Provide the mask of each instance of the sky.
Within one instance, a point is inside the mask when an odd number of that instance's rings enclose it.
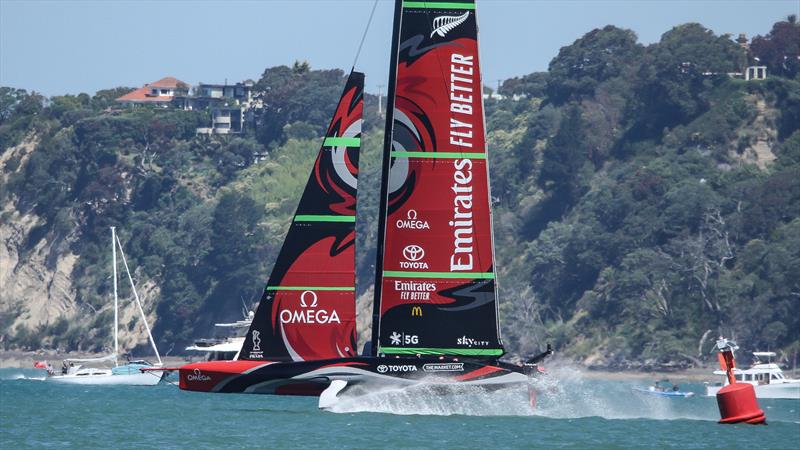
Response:
[[[137,87],[170,75],[191,84],[234,82],[250,79],[257,80],[265,68],[305,59],[314,68],[338,68],[350,70],[375,0],[312,0],[152,1],[0,0],[0,85],[34,90],[48,96],[89,92],[120,86]],[[773,23],[791,14],[800,14],[800,0],[661,0],[484,0],[478,2],[481,62],[484,84],[495,87],[500,80],[545,70],[560,48],[570,44],[590,30],[610,24],[634,30],[643,44],[657,42],[663,33],[682,23],[698,22],[717,33],[746,33],[748,37],[767,34]],[[366,89],[374,94],[387,81],[393,0],[379,0],[356,67],[367,74]]]

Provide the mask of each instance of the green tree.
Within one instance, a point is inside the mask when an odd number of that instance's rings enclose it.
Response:
[[[798,23],[796,15],[791,15],[784,21],[776,22],[769,33],[765,36],[757,36],[753,38],[750,47],[751,53],[758,61],[766,66],[771,74],[794,79],[800,72],[800,23]]]
[[[633,62],[639,58],[644,48],[638,43],[634,32],[609,25],[601,29],[592,30],[569,46],[563,47],[549,65],[549,75],[547,79],[547,91],[549,100],[560,103],[573,99],[592,96],[599,83],[612,78],[620,76],[630,71]]]

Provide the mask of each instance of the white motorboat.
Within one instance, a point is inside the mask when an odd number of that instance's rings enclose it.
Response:
[[[112,258],[114,294],[114,352],[107,356],[96,358],[77,358],[63,360],[61,372],[57,373],[47,364],[48,381],[66,384],[93,385],[157,385],[166,374],[164,371],[154,370],[163,365],[157,348],[155,344],[125,258],[121,243],[116,235],[115,228],[111,226],[112,238]],[[130,361],[124,364],[119,364],[119,341],[118,337],[119,327],[119,303],[117,289],[117,260],[116,251],[118,247],[133,294],[147,332],[149,341],[155,353],[158,363],[154,364],[142,360]],[[93,365],[113,365],[113,367],[97,367]],[[42,367],[41,363],[37,363],[35,367]],[[146,372],[140,369],[148,369]]]
[[[738,368],[734,368],[734,375],[737,383],[748,383],[754,386],[757,398],[772,398],[800,400],[800,379],[789,379],[785,377],[780,367],[776,364],[771,362],[771,358],[777,355],[773,352],[754,352],[755,362],[749,369],[743,370]],[[720,389],[729,384],[726,378],[724,383],[706,384],[706,396],[715,396]],[[714,374],[725,377],[727,372],[718,369]]]
[[[199,352],[206,355],[205,361],[227,361],[236,359],[244,341],[244,336],[251,324],[254,316],[254,311],[249,311],[242,320],[229,323],[215,323],[216,328],[226,330],[220,333],[222,337],[201,339],[196,340],[193,345],[186,347],[185,351]]]

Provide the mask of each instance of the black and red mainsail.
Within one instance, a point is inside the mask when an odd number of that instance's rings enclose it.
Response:
[[[380,223],[373,328],[373,352],[377,355],[456,355],[497,359],[505,353],[499,335],[484,117],[474,0],[444,2],[404,1],[397,3],[391,66],[382,180]]]
[[[271,274],[238,358],[242,360],[289,361],[303,361],[354,356],[356,351],[355,308],[355,223],[358,165],[363,108],[363,73],[351,72],[315,162],[290,228]]]

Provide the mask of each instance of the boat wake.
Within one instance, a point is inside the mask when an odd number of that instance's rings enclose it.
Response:
[[[43,370],[35,369],[5,369],[0,371],[0,380],[6,381],[23,380],[44,381],[46,378],[46,374]]]
[[[530,406],[527,388],[505,388],[489,392],[476,386],[444,386],[439,383],[421,382],[414,385],[402,388],[394,388],[374,389],[367,391],[357,388],[350,389],[340,394],[338,402],[327,410],[336,413],[371,412],[405,415],[435,415],[504,416],[532,416],[535,412]]]
[[[568,366],[560,366],[533,382],[538,394],[536,415],[554,418],[602,417],[608,419],[643,419],[666,420],[684,419],[695,420],[718,420],[716,405],[712,400],[704,398],[666,398],[639,394],[632,391],[633,387],[647,388],[644,381],[617,381],[588,379],[581,370]]]
[[[644,382],[599,380],[587,378],[581,370],[570,367],[561,366],[534,381],[533,385],[537,393],[536,407],[531,407],[527,390],[523,387],[487,391],[478,387],[453,386],[445,387],[440,384],[422,382],[408,387],[366,390],[354,388],[341,393],[338,402],[328,410],[337,413],[372,412],[406,415],[528,416],[535,416],[559,419],[571,419],[589,417],[599,417],[607,419],[696,420],[718,420],[716,404],[706,398],[673,399],[634,394],[631,388],[637,385],[645,387]]]

